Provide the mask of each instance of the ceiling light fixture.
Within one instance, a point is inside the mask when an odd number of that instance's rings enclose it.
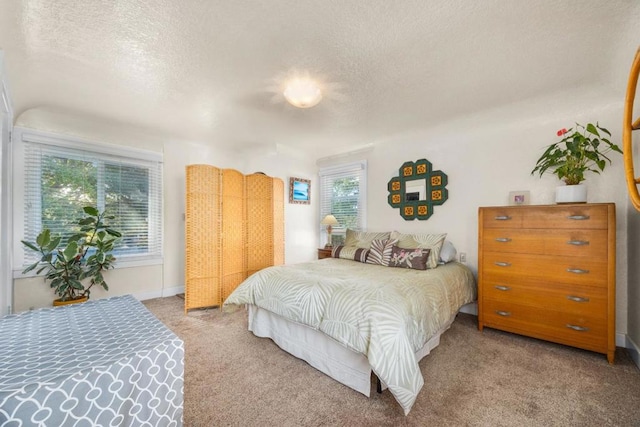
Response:
[[[306,77],[297,77],[290,80],[286,85],[286,87],[283,93],[287,101],[294,106],[300,108],[310,108],[318,104],[322,98],[322,92],[317,82],[310,78]]]

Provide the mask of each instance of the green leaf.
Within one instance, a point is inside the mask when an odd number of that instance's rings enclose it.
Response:
[[[45,249],[48,252],[50,252],[57,248],[58,244],[59,245],[62,238],[62,236],[55,236],[49,243]]]
[[[590,123],[588,123],[586,127],[586,131],[587,131],[598,136],[599,138],[600,134],[598,132],[597,128],[592,124]]]
[[[83,208],[83,211],[87,214],[95,217],[99,215],[99,212],[95,207],[91,206],[87,206]]]
[[[70,285],[72,288],[81,290],[85,288],[84,287],[81,282],[75,279],[70,279]]]
[[[29,266],[22,271],[22,275],[23,274],[27,273],[35,269],[39,264],[38,262],[35,263]]]
[[[104,230],[112,236],[116,237],[120,237],[123,235],[118,231],[114,230],[110,228],[106,228],[106,230]]]
[[[50,240],[50,230],[46,228],[37,236],[36,243],[41,247],[46,247],[48,244]]]
[[[26,246],[32,250],[38,252],[40,252],[40,249],[32,243],[28,242],[24,240],[21,240],[22,244]]]
[[[70,242],[67,246],[63,251],[63,256],[65,261],[68,262],[74,259],[78,253],[78,246],[76,242]]]
[[[95,218],[91,217],[87,217],[87,218],[80,219],[78,222],[78,225],[82,225],[81,226],[93,224],[95,222]]]

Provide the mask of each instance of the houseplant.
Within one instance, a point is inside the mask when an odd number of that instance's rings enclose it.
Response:
[[[585,180],[585,173],[590,171],[598,174],[605,169],[607,162],[611,165],[611,159],[606,155],[612,151],[622,153],[621,149],[610,141],[611,133],[606,129],[596,124],[589,123],[585,126],[576,123],[575,129],[561,129],[557,133],[561,140],[549,146],[538,160],[531,174],[537,173],[541,176],[546,172],[551,172],[565,182],[566,186],[560,186],[556,191],[556,203],[579,202],[586,202],[586,187],[580,183]]]
[[[115,244],[121,233],[109,227],[104,221],[114,219],[113,215],[108,217],[105,212],[100,213],[95,207],[89,206],[83,208],[85,216],[77,220],[72,234],[67,240],[65,246],[59,247],[62,236],[52,236],[50,229],[44,228],[34,242],[21,241],[25,246],[41,255],[40,260],[29,266],[22,273],[26,273],[38,268],[37,274],[45,272],[44,278],[56,292],[60,299],[54,301],[54,305],[87,300],[90,296],[91,288],[96,284],[108,291],[108,286],[103,277],[103,271],[112,268],[116,259],[112,253]]]

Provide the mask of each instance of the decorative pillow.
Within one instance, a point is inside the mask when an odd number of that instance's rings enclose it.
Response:
[[[390,267],[411,268],[409,269],[423,270],[427,270],[427,264],[430,252],[430,249],[424,249],[420,248],[414,249],[406,249],[393,245],[391,257],[389,264]]]
[[[350,247],[341,245],[335,246],[332,250],[332,257],[335,258],[345,259],[352,260],[364,263],[366,262],[369,253],[369,249]]]
[[[442,246],[439,257],[440,257],[439,262],[443,264],[456,260],[457,251],[453,244],[449,240],[445,240]]]
[[[430,249],[429,260],[428,258],[427,268],[437,268],[441,248],[446,237],[446,233],[442,234],[405,234],[393,231],[390,238],[398,240],[397,246],[402,248],[411,249],[421,248],[426,249]]]
[[[372,241],[375,240],[387,240],[390,236],[390,232],[371,232],[359,231],[348,229],[347,228],[345,241],[343,246],[363,248],[369,249]]]
[[[392,248],[399,241],[390,239],[386,240],[382,240],[376,239],[371,242],[370,252],[366,262],[370,264],[375,264],[385,266],[389,266],[389,262],[391,258]]]

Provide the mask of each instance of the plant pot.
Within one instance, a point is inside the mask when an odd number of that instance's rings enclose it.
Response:
[[[60,299],[53,300],[53,305],[54,307],[78,303],[82,303],[87,301],[88,297],[84,296],[79,298],[63,301]]]
[[[556,200],[555,198],[557,204],[580,203],[587,203],[587,188],[585,184],[578,184],[576,185],[565,185],[556,187]]]

